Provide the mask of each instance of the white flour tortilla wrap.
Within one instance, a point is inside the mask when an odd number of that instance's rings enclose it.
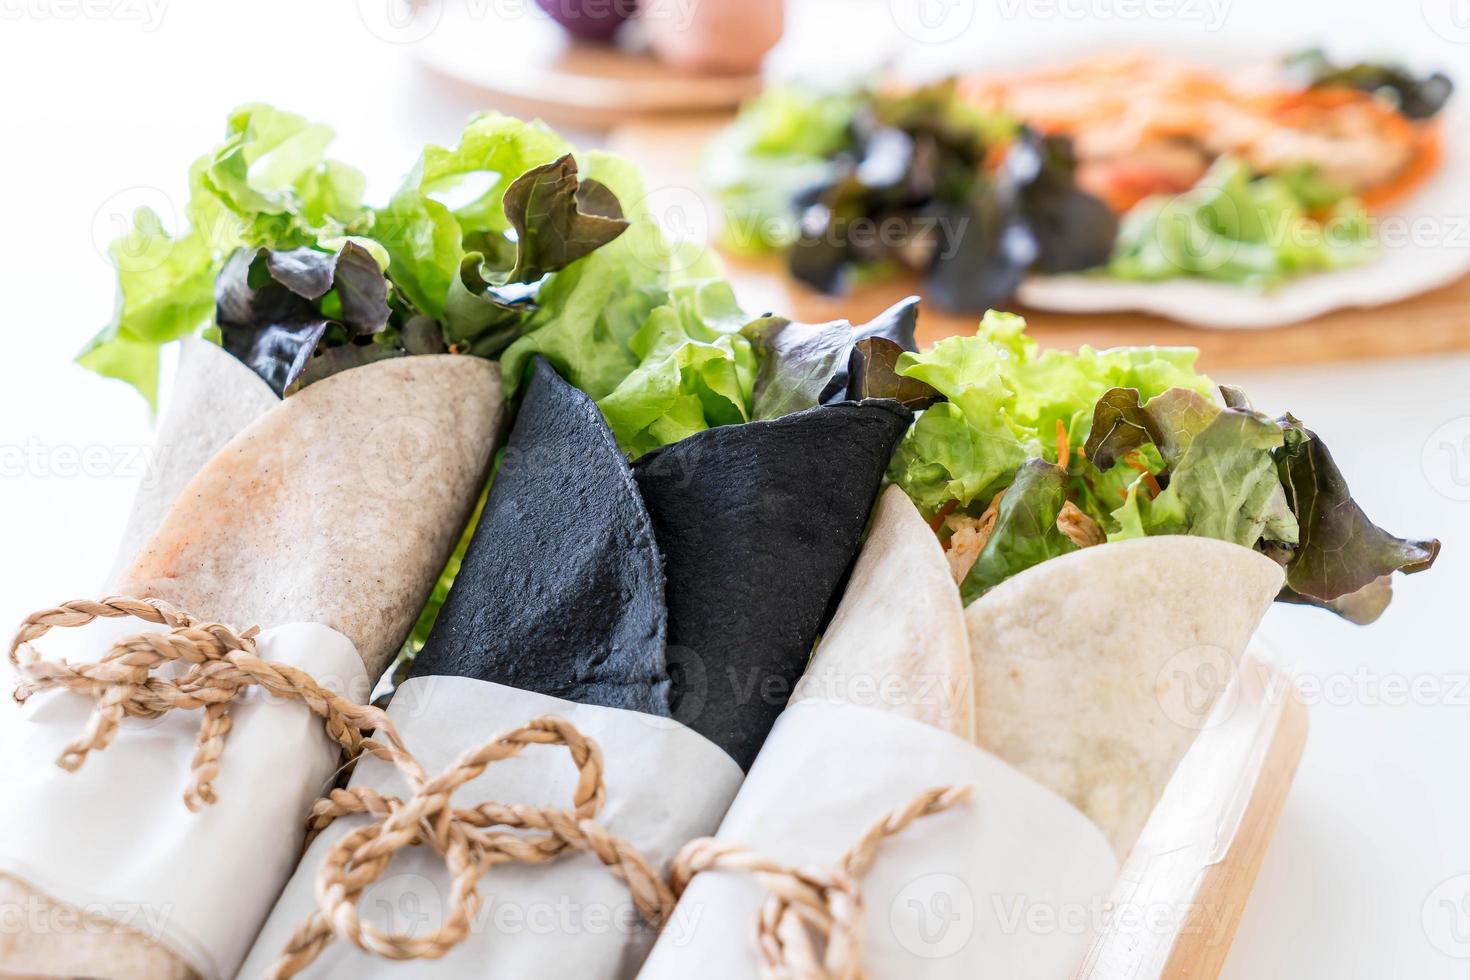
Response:
[[[902,490],[890,486],[881,498],[846,593],[792,698],[856,704],[903,715],[972,740],[1072,802],[1106,833],[1121,858],[1125,856],[1282,584],[1281,566],[1252,550],[1207,538],[1167,535],[1082,549],[1025,571],[964,608],[937,538]],[[954,703],[954,694],[973,692],[973,711]]]
[[[975,670],[977,743],[1074,804],[1104,831],[1121,859],[1128,853],[1178,763],[1196,735],[1285,577],[1280,565],[1249,549],[1204,537],[1162,536],[1102,544],[1046,561],[1007,580],[968,606],[965,612]]]
[[[859,704],[911,717],[969,740],[974,740],[973,679],[963,608],[937,537],[902,490],[891,485],[880,498],[863,548],[854,567],[843,598],[791,700],[819,700]]]
[[[253,370],[219,346],[201,338],[187,337],[180,342],[176,381],[157,431],[108,580],[113,584],[161,524],[182,489],[201,467],[240,431],[282,401]]]
[[[473,356],[432,355],[388,359],[328,377],[285,400],[239,433],[188,482],[156,533],[119,580],[118,593],[164,599],[196,616],[241,627],[320,622],[347,635],[361,656],[369,679],[379,676],[408,633],[467,519],[487,472],[503,409],[499,365]],[[194,977],[194,967],[132,930],[112,925],[110,929],[0,937],[0,973],[121,978]],[[0,875],[0,904],[38,911],[44,918],[65,904]],[[91,764],[107,765],[105,753]]]

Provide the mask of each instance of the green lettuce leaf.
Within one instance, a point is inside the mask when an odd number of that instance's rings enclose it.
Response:
[[[118,273],[118,294],[113,321],[89,342],[76,360],[86,368],[133,385],[156,408],[160,345],[193,334],[209,321],[214,306],[215,250],[197,228],[176,239],[169,237],[156,213],[144,208],[135,212],[130,232],[112,243],[108,251]]]
[[[1269,289],[1297,275],[1353,267],[1373,257],[1375,240],[1365,209],[1353,198],[1340,198],[1320,221],[1307,213],[1321,206],[1326,189],[1297,172],[1254,179],[1245,161],[1226,155],[1219,158],[1191,190],[1182,195],[1152,197],[1142,201],[1125,216],[1107,273],[1115,278],[1154,281],[1191,276]]]
[[[1065,432],[1073,472],[1073,493],[1092,518],[1106,525],[1119,498],[1093,500],[1094,490],[1080,479],[1095,475],[1080,453],[1092,429],[1095,404],[1117,388],[1128,388],[1149,399],[1175,388],[1189,392],[1211,392],[1210,380],[1194,371],[1194,349],[1150,347],[1042,352],[1026,334],[1022,317],[991,311],[984,316],[976,336],[945,338],[923,352],[901,356],[896,369],[899,375],[925,382],[948,400],[928,410],[906,435],[890,467],[889,478],[907,491],[927,517],[953,499],[962,509],[1007,484],[1009,476],[1029,457],[1058,461],[1057,432]],[[1105,491],[1121,491],[1127,482],[1114,476]]]
[[[242,244],[285,250],[360,233],[371,225],[372,215],[361,205],[363,175],[346,165],[322,158],[332,130],[262,104],[236,109],[228,118],[225,140],[215,151],[195,161],[190,170],[190,198],[185,210],[189,228],[170,237],[156,214],[144,208],[134,215],[131,229],[108,249],[118,276],[118,299],[114,318],[81,352],[77,362],[106,376],[128,381],[155,407],[160,346],[209,327],[214,304],[214,284],[227,256]]]
[[[979,557],[967,574],[961,586],[961,597],[967,604],[1011,576],[1051,558],[1077,550],[1077,546],[1057,528],[1057,519],[1067,499],[1068,473],[1058,466],[1038,459],[1031,459],[1021,466],[1001,500],[996,523]]]
[[[428,145],[387,206],[376,213],[375,236],[388,250],[394,282],[418,311],[437,319],[444,319],[452,284],[458,282],[467,257],[466,238],[483,232],[502,237],[512,224],[506,210],[506,194],[519,178],[569,155],[572,148],[544,124],[491,113],[473,117],[454,148]],[[575,196],[575,167],[572,163],[563,188]],[[521,186],[529,199],[531,184],[536,184],[547,171],[542,171]],[[466,331],[458,325],[445,331],[453,337]]]
[[[1009,483],[1017,469],[1036,453],[1036,445],[1024,443],[998,413],[983,420],[981,425],[973,425],[953,402],[940,402],[924,411],[900,442],[887,471],[888,479],[905,490],[927,519],[954,500],[963,508],[979,500],[986,501]]]
[[[204,182],[221,204],[238,219],[240,239],[247,244],[283,249],[312,243],[319,238],[344,232],[371,219],[361,203],[365,180],[358,170],[323,157],[334,135],[331,128],[261,103],[238,108],[228,116],[225,142],[212,154],[203,174]]]
[[[629,340],[629,350],[640,362],[612,392],[596,402],[622,448],[633,457],[715,425],[734,424],[748,420],[757,361],[749,343],[739,332],[746,321],[727,282],[712,280],[675,287],[667,303],[652,310],[643,326]]]
[[[1323,606],[1355,622],[1371,622],[1389,602],[1392,571],[1417,572],[1432,565],[1440,542],[1397,539],[1367,521],[1321,441],[1289,415],[1275,421],[1255,411],[1240,390],[1221,385],[1217,401],[1208,378],[1195,372],[1193,349],[1147,348],[1038,352],[1019,317],[990,312],[975,337],[949,338],[920,353],[903,353],[894,367],[900,376],[921,380],[947,399],[924,410],[898,445],[887,473],[929,520],[956,510],[975,516],[1003,489],[996,527],[962,587],[966,603],[1020,569],[1072,549],[1054,521],[1069,500],[1097,523],[1109,541],[1170,534],[1206,536],[1258,550],[1287,568],[1281,600]]]
[[[1298,540],[1298,526],[1277,474],[1273,452],[1283,445],[1282,433],[1268,418],[1249,411],[1228,408],[1221,410],[1191,441],[1171,471],[1168,485],[1153,503],[1155,511],[1184,515],[1183,533],[1214,538],[1253,548],[1262,540],[1293,546]]]

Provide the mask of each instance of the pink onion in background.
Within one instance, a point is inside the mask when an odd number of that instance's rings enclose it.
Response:
[[[575,37],[584,40],[604,42],[611,40],[618,27],[636,12],[638,0],[536,0],[538,6]]]

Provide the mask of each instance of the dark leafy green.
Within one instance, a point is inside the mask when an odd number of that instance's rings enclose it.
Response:
[[[1420,76],[1401,66],[1369,61],[1345,64],[1334,63],[1321,49],[1311,49],[1290,55],[1285,61],[1287,70],[1303,84],[1312,87],[1341,86],[1372,93],[1388,99],[1407,117],[1413,119],[1427,119],[1439,114],[1454,92],[1454,82],[1441,71]]]
[[[868,92],[857,96],[833,96],[816,106],[774,91],[746,108],[721,145],[741,161],[734,169],[746,177],[719,181],[738,228],[745,229],[747,216],[764,226],[773,224],[770,183],[784,184],[789,204],[791,235],[742,232],[766,245],[786,247],[791,275],[822,291],[836,293],[878,271],[900,266],[920,275],[932,301],[944,308],[980,311],[1009,299],[1027,271],[1067,272],[1106,264],[1118,231],[1117,219],[1102,202],[1076,187],[1076,159],[1066,138],[1044,136],[1005,117],[983,113],[959,98],[948,81],[898,95]],[[822,119],[826,136],[814,144],[792,120]],[[846,112],[847,126],[839,135],[832,129],[831,118]]]
[[[753,393],[753,417],[759,419],[774,418],[820,405],[853,399],[852,374],[860,340],[883,339],[905,352],[917,349],[915,336],[919,299],[910,296],[877,315],[873,320],[855,327],[844,319],[820,324],[801,323],[774,316],[766,316],[750,322],[741,330],[761,358]]]
[[[1287,586],[1298,598],[1317,604],[1329,604],[1360,593],[1395,571],[1414,573],[1431,567],[1441,547],[1437,539],[1418,541],[1397,538],[1373,524],[1352,498],[1347,483],[1322,440],[1288,413],[1276,421],[1283,434],[1283,444],[1275,453],[1281,484],[1300,526],[1300,541],[1287,568]]]
[[[364,248],[349,240],[339,252],[323,252],[307,247],[277,252],[267,248],[239,249],[229,257],[216,282],[216,318],[223,346],[260,375],[279,396],[294,388],[319,346],[345,346],[367,341],[389,324],[388,283],[375,258]]]
[[[899,361],[905,351],[898,343],[883,337],[863,338],[855,344],[849,370],[848,397],[852,400],[880,399],[895,401],[914,411],[928,408],[944,397],[934,388],[923,381],[899,374],[897,369]]]

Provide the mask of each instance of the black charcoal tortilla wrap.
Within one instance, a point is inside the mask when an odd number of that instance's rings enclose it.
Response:
[[[661,867],[686,840],[713,832],[800,674],[854,556],[889,454],[908,422],[906,410],[879,403],[833,405],[773,420],[711,429],[629,464],[592,401],[539,359],[473,539],[427,644],[388,707],[402,735],[429,772],[437,772],[461,752],[539,714],[558,714],[598,741],[603,751],[608,801],[598,820]],[[617,928],[594,929],[557,915],[544,930],[481,929],[442,959],[389,966],[340,941],[329,946],[306,975],[336,977],[393,969],[394,975],[627,977],[634,973],[655,936],[635,918],[626,887],[589,855],[577,854],[537,867],[497,866],[480,884],[486,908],[608,910]],[[455,794],[457,807],[488,801],[567,806],[575,773],[560,753],[546,748],[490,770]],[[269,968],[293,930],[315,906],[314,883],[327,848],[351,825],[330,828],[307,853],[246,963],[246,976]],[[433,853],[421,847],[396,857],[389,876],[360,905],[441,909],[445,872]],[[352,777],[382,792],[403,792],[395,773],[367,759]]]
[[[524,405],[464,564],[412,675],[461,674],[576,701],[672,717],[716,744],[747,769],[799,676],[854,556],[891,449],[908,424],[908,412],[888,403],[836,404],[771,420],[709,429],[627,464],[592,402],[539,360]]]

